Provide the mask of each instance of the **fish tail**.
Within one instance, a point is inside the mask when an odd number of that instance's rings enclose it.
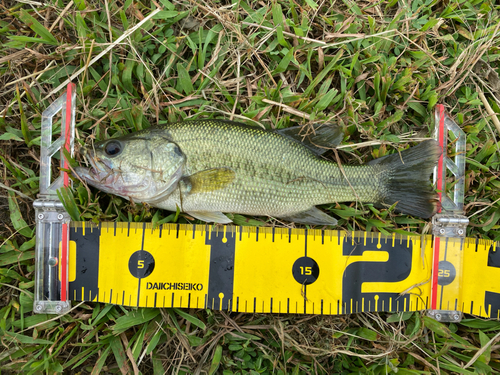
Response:
[[[439,157],[442,153],[442,149],[438,142],[433,140],[428,140],[416,146],[403,151],[374,160],[368,164],[375,166],[377,165],[381,166],[386,178],[380,192],[381,199],[378,203],[391,206],[396,202],[396,210],[400,212],[424,218],[428,218],[434,215],[437,211],[439,207],[439,199],[438,195],[434,190],[429,180],[434,167]]]

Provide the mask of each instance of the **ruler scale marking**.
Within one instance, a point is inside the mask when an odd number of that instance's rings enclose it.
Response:
[[[441,285],[440,302],[439,307],[442,311],[443,307],[442,305],[443,301],[444,291],[445,285]],[[448,250],[449,238],[445,238],[445,244],[444,257],[443,261],[446,261]],[[439,284],[439,275],[441,271],[439,269],[439,265],[438,268],[438,286]]]
[[[142,261],[142,265],[144,268],[144,262],[145,260],[143,256],[144,252],[145,233],[146,231],[146,223],[143,223],[142,230],[142,235],[140,253],[139,251],[138,259],[137,264],[138,262],[138,268],[142,266],[140,264]],[[137,277],[138,278],[137,297],[137,306],[138,308],[140,304],[141,286],[141,282],[142,278],[139,274]],[[135,229],[137,234],[137,226]],[[146,304],[147,302],[147,295],[146,297]]]

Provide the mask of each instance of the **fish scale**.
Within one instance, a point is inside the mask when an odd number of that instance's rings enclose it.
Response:
[[[294,141],[277,134],[260,129],[216,121],[202,121],[198,122],[170,124],[164,129],[168,131],[168,136],[188,156],[186,165],[189,175],[211,168],[229,167],[237,171],[235,180],[224,188],[214,191],[190,195],[181,185],[182,200],[178,194],[173,194],[168,200],[160,204],[161,208],[175,210],[177,204],[183,211],[208,211],[237,212],[252,215],[286,216],[309,209],[313,206],[328,203],[356,200],[356,196],[336,164],[319,158],[310,151]],[[376,167],[355,167],[345,166],[344,170],[360,201],[376,201],[379,183],[377,178],[373,178]]]

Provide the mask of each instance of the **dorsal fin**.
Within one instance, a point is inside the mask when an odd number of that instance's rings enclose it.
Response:
[[[309,126],[297,126],[276,130],[276,132],[295,141],[299,142],[317,155],[321,155],[330,149],[338,146],[343,139],[344,134],[340,126],[329,124],[313,124]]]

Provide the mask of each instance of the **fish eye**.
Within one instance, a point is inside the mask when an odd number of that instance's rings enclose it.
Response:
[[[107,156],[114,157],[120,154],[123,148],[122,143],[116,140],[111,140],[105,145],[104,150]]]

